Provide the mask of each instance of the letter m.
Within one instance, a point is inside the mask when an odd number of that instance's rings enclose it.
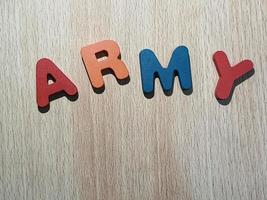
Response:
[[[167,68],[163,68],[155,55],[152,50],[146,49],[142,50],[139,55],[141,72],[142,86],[143,91],[146,97],[153,97],[154,93],[155,78],[159,78],[162,87],[165,94],[168,95],[172,94],[174,81],[175,76],[178,76],[181,88],[185,94],[190,94],[192,91],[192,82],[190,64],[190,59],[187,47],[183,46],[179,46],[174,50]]]

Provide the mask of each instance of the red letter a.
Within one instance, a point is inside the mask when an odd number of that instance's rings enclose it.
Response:
[[[62,94],[61,93],[65,94],[66,95],[73,96],[77,95],[78,91],[76,87],[52,61],[48,59],[44,58],[38,61],[36,67],[36,83],[37,99],[37,103],[40,109],[49,106],[49,103],[54,96],[56,99],[55,95],[59,95],[59,98]],[[48,81],[50,76],[54,82],[54,83],[49,84]]]

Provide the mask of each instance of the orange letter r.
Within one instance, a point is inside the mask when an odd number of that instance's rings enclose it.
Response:
[[[100,42],[81,48],[81,55],[87,71],[90,80],[93,87],[93,88],[98,89],[104,87],[104,83],[103,76],[105,70],[112,70],[113,73],[116,78],[120,81],[122,81],[129,78],[129,73],[123,61],[120,60],[120,49],[117,43],[111,40],[105,40]]]

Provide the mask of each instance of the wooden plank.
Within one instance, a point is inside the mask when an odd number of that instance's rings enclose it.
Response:
[[[267,98],[266,94],[267,82],[267,0],[172,0],[160,1],[138,0],[134,1],[112,0],[87,1],[83,0],[50,0],[38,1],[0,0],[0,63],[1,67],[0,80],[0,91],[2,95],[0,107],[0,200],[58,199],[71,200],[105,199],[113,200],[182,199],[199,200],[218,199],[263,200],[267,198],[267,116]],[[187,45],[190,55],[193,85],[193,92],[189,97],[183,94],[176,78],[172,96],[165,96],[158,80],[156,83],[155,94],[152,99],[145,98],[142,91],[138,53],[145,48],[153,49],[161,63],[166,66],[174,49],[181,45]],[[113,75],[104,76],[106,90],[101,94],[97,94],[93,91],[80,55],[81,48],[99,41],[111,39],[119,43],[122,59],[129,70],[130,80],[128,84],[120,86]],[[36,102],[36,82],[35,77],[37,60],[44,57],[51,58],[79,89],[79,99],[74,102],[61,98],[50,103],[50,111],[44,114],[39,112]],[[219,105],[214,94],[218,76],[211,56],[218,50],[225,51],[233,65],[244,59],[251,59],[255,66],[255,74],[236,88],[232,100],[228,106]]]

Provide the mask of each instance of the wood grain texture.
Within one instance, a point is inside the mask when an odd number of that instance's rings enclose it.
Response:
[[[2,95],[0,107],[0,199],[7,200],[44,200],[60,199],[65,200],[142,200],[168,199],[181,200],[267,200],[267,94],[267,0],[165,0],[160,1],[138,0],[133,1],[113,0],[48,0],[38,1],[0,0],[0,67],[0,91]],[[142,93],[138,55],[144,47],[154,50],[162,64],[166,65],[174,48],[180,45],[188,46],[190,53],[194,90],[192,95],[186,96],[182,93],[176,80],[173,95],[166,98],[157,80],[154,99],[146,99]],[[105,76],[106,89],[103,94],[94,94],[80,56],[80,48],[104,39],[113,39],[120,45],[122,56],[130,72],[131,83],[121,87],[112,75]],[[35,87],[35,67],[37,60],[43,57],[51,58],[60,68],[79,88],[79,100],[70,103],[65,97],[52,102],[49,113],[42,114],[37,110]],[[224,50],[233,64],[247,57],[255,62],[255,75],[236,88],[232,101],[228,106],[221,106],[213,95],[218,77],[211,56],[218,50]]]

